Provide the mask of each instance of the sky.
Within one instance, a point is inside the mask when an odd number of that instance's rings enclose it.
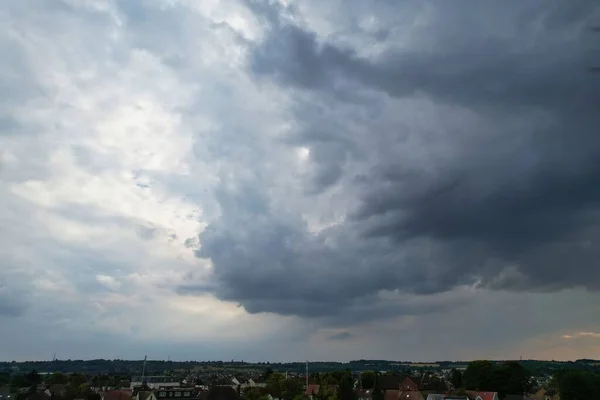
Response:
[[[590,28],[600,25],[600,4],[594,0],[420,1],[364,0],[5,0],[0,3],[0,291],[0,355],[7,361],[92,358],[262,361],[382,359],[414,361],[533,358],[557,360],[600,357],[600,112],[600,75],[588,71],[600,63],[600,36]]]

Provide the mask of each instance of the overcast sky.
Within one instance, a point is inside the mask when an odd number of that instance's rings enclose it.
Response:
[[[424,1],[376,0],[6,0],[0,7],[0,353],[3,360],[104,358],[291,360],[347,360],[361,358],[412,360],[532,358],[559,359],[600,358],[600,75],[588,71],[600,62],[600,37],[589,28],[600,23],[600,5],[596,0]]]

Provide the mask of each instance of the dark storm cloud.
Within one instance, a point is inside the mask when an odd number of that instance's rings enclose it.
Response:
[[[462,8],[460,13],[452,10],[457,6],[437,6],[444,9],[429,29],[437,33],[436,39],[422,47],[388,52],[374,60],[359,57],[355,50],[317,41],[316,34],[292,25],[282,25],[256,50],[252,63],[253,71],[260,75],[274,75],[280,82],[307,89],[331,91],[339,76],[362,83],[397,97],[410,96],[422,91],[438,100],[480,107],[485,106],[496,108],[502,105],[568,108],[572,110],[593,107],[593,100],[600,100],[600,95],[585,72],[597,56],[585,22],[598,8],[597,4],[585,1],[574,5],[549,1],[546,9],[538,9],[537,14],[522,16],[516,11],[512,14],[501,13],[500,18],[504,17],[508,32],[487,31],[475,21],[488,19],[496,7],[487,2],[488,7]],[[533,25],[534,17],[544,17],[541,28]],[[511,19],[522,20],[516,27],[511,27]]]
[[[346,235],[345,230],[353,230],[347,226],[326,230],[317,235],[308,232],[294,221],[282,221],[272,214],[265,197],[249,186],[242,190],[235,192],[221,191],[219,198],[226,213],[217,221],[212,223],[200,236],[201,247],[195,253],[201,258],[210,258],[214,265],[213,282],[194,284],[193,274],[186,279],[191,283],[178,287],[178,292],[184,296],[200,292],[215,292],[221,299],[240,303],[250,313],[270,312],[285,315],[295,315],[326,320],[328,325],[341,326],[351,323],[366,322],[395,315],[421,315],[441,312],[465,302],[463,298],[426,299],[417,297],[398,301],[378,297],[376,293],[381,290],[408,289],[417,294],[428,294],[443,291],[441,276],[431,281],[427,274],[440,272],[419,268],[421,245],[401,252],[395,244],[379,240],[362,240]],[[335,238],[336,245],[327,245],[329,238]]]
[[[251,313],[264,311],[315,317],[335,316],[346,322],[355,317],[361,304],[379,305],[374,294],[383,289],[422,294],[446,292],[461,284],[479,283],[492,289],[551,290],[575,286],[600,289],[600,271],[595,262],[599,256],[600,148],[599,123],[600,79],[585,72],[595,56],[588,26],[600,7],[595,1],[514,3],[512,8],[492,1],[472,4],[458,2],[434,3],[427,25],[415,29],[415,44],[367,59],[351,47],[317,39],[317,34],[281,21],[264,8],[258,9],[271,23],[272,31],[253,52],[250,69],[258,76],[278,82],[282,87],[299,89],[316,102],[328,103],[323,110],[301,102],[295,111],[301,126],[288,142],[309,147],[315,173],[309,193],[320,194],[344,179],[348,195],[358,198],[360,205],[344,223],[313,236],[299,221],[282,221],[272,214],[265,198],[260,208],[244,206],[246,197],[222,197],[223,216],[201,234],[199,256],[214,261],[218,297],[239,302]],[[474,118],[455,128],[442,114],[430,130],[444,131],[421,147],[409,148],[409,135],[419,131],[408,122],[393,120],[379,112],[387,94],[399,104],[406,99],[427,99],[441,109],[448,106]],[[406,155],[423,152],[436,145],[448,150],[418,163]],[[384,22],[394,7],[390,2],[376,2],[387,11],[379,15]],[[387,21],[388,42],[394,42],[394,21]],[[395,307],[391,313],[411,314],[410,307]],[[359,173],[347,167],[360,162],[365,168]],[[348,13],[359,3],[349,2]],[[427,308],[417,303],[415,310]]]

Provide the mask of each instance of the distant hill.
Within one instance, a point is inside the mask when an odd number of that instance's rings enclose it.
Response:
[[[25,373],[35,370],[41,373],[59,372],[68,373],[85,373],[89,375],[104,374],[113,374],[134,375],[142,373],[143,360],[111,360],[97,359],[95,360],[60,360],[48,361],[0,362],[0,372],[17,373]],[[263,370],[268,367],[276,371],[303,373],[305,369],[305,362],[275,363],[260,363],[213,361],[176,361],[148,360],[146,366],[146,375],[191,371],[199,369],[233,373],[237,372]],[[406,361],[372,360],[361,359],[346,363],[336,362],[309,362],[309,368],[311,372],[323,372],[348,369],[355,372],[367,370],[388,371],[427,370],[440,370],[466,367],[469,361],[440,361],[425,363]],[[600,370],[600,360],[582,359],[568,362],[536,360],[522,360],[521,363],[534,374],[550,374],[555,370],[565,368],[583,370]]]

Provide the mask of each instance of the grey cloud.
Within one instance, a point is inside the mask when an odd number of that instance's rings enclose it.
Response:
[[[351,333],[347,331],[343,331],[332,335],[327,339],[334,340],[346,340],[351,338],[352,336],[352,334]]]
[[[257,180],[248,195],[220,197],[223,215],[200,235],[199,257],[212,259],[218,297],[239,302],[250,312],[274,312],[328,319],[330,324],[345,324],[357,317],[361,306],[372,307],[370,315],[411,314],[427,308],[421,304],[391,307],[379,303],[374,295],[381,289],[420,294],[443,293],[463,284],[478,284],[496,290],[532,290],[551,291],[579,285],[592,290],[600,289],[600,274],[593,260],[598,256],[598,192],[600,141],[597,134],[600,81],[584,72],[594,53],[585,31],[590,20],[600,12],[595,1],[571,5],[556,1],[531,3],[508,8],[489,1],[466,7],[435,4],[425,27],[415,27],[415,43],[400,50],[391,48],[378,57],[366,58],[349,45],[342,45],[277,18],[278,9],[256,8],[271,23],[271,33],[253,51],[249,68],[255,76],[272,79],[298,96],[294,111],[299,127],[286,143],[311,148],[312,179],[305,192],[310,196],[328,196],[326,189],[338,185],[359,204],[342,224],[313,235],[301,221],[285,221],[270,209],[268,195],[257,196],[263,183]],[[388,20],[385,29],[392,33],[396,25]],[[389,14],[391,3],[377,3]],[[399,38],[389,33],[388,44]],[[414,8],[415,18],[423,9]]]
[[[597,171],[597,81],[584,71],[595,62],[596,37],[585,37],[584,25],[598,16],[591,1],[490,1],[414,2],[349,0],[340,3],[307,0],[286,8],[280,2],[244,0],[264,24],[264,42],[249,43],[224,22],[211,22],[181,2],[164,7],[151,1],[114,2],[115,14],[98,12],[102,4],[75,2],[13,2],[2,11],[0,48],[10,61],[0,63],[0,136],[9,144],[2,156],[0,187],[2,250],[0,257],[0,341],[5,358],[43,359],[56,351],[60,358],[138,358],[150,347],[154,358],[248,359],[353,358],[364,348],[364,357],[463,358],[501,348],[505,357],[525,338],[564,329],[599,332],[594,323],[598,293],[562,289],[576,284],[597,290],[599,279],[593,268],[598,258]],[[188,239],[129,218],[105,215],[92,207],[44,207],[15,196],[13,183],[43,180],[56,172],[48,159],[59,149],[72,153],[78,166],[95,175],[119,166],[118,152],[98,152],[91,136],[78,147],[62,136],[74,128],[56,121],[53,106],[69,108],[68,121],[86,121],[77,132],[81,139],[106,118],[86,112],[88,104],[72,105],[72,90],[85,96],[103,72],[113,77],[139,51],[161,59],[164,74],[198,88],[196,101],[174,105],[159,95],[166,107],[175,106],[181,125],[173,134],[195,133],[189,160],[190,175],[135,171],[140,192],[148,184],[169,199],[173,194],[198,203],[201,212],[177,216],[211,224],[199,237]],[[69,220],[85,226],[125,228],[143,237],[182,241],[201,258],[213,260],[212,275],[206,280],[206,263],[186,276],[176,293],[185,297],[208,291],[253,313],[266,312],[303,317],[275,319],[295,323],[282,330],[270,328],[263,338],[229,343],[219,332],[202,344],[164,337],[155,340],[139,338],[144,319],[131,322],[126,307],[90,303],[96,297],[114,301],[96,275],[113,276],[122,286],[123,294],[135,294],[134,279],[156,277],[145,261],[163,262],[162,252],[141,255],[140,239],[104,246],[116,238],[78,237],[71,244],[43,229],[36,217],[52,214]],[[151,305],[173,283],[170,277],[137,295],[141,303]],[[310,155],[299,173],[291,147],[309,147]],[[305,341],[322,328],[336,328],[337,340]],[[235,0],[210,10],[217,16],[239,15]],[[322,31],[291,25],[280,14],[290,14]],[[140,80],[149,95],[176,91]],[[164,259],[165,276],[179,276],[181,265]],[[247,71],[238,64],[249,51]],[[90,325],[80,326],[83,315],[90,315]],[[17,254],[10,269],[2,262]],[[374,24],[366,28],[364,19],[373,16]],[[235,63],[226,57],[235,46]],[[223,69],[215,73],[213,60]]]
[[[29,309],[34,289],[30,281],[32,278],[25,273],[19,272],[20,267],[19,260],[6,252],[0,251],[0,263],[0,317],[15,318],[23,316]]]
[[[16,292],[11,293],[4,287],[0,287],[0,317],[18,317],[22,315],[25,311],[27,307],[20,298],[23,294]]]
[[[378,290],[408,290],[421,294],[433,293],[445,290],[438,281],[428,279],[428,273],[441,273],[420,268],[419,247],[399,251],[396,246],[386,241],[345,237],[345,232],[331,228],[316,236],[306,231],[304,226],[278,220],[266,206],[244,205],[243,199],[252,199],[252,193],[242,192],[221,197],[227,213],[217,222],[212,223],[200,236],[201,248],[195,252],[201,258],[210,258],[215,266],[212,284],[185,284],[177,289],[183,294],[208,291],[216,293],[221,299],[238,302],[250,313],[269,312],[322,319],[326,324],[340,326],[346,324],[363,322],[398,314],[408,315],[438,313],[462,303],[462,299],[434,302],[423,302],[416,298],[389,302],[376,297]],[[192,283],[195,279],[190,275],[187,279]],[[336,244],[327,244],[331,238]],[[343,225],[342,230],[350,229]]]
[[[538,7],[543,4],[537,1],[538,8],[522,6],[508,12],[489,2],[476,7],[460,7],[460,4],[436,5],[432,20],[426,27],[416,30],[426,36],[435,34],[435,39],[405,50],[388,51],[377,59],[360,58],[355,50],[330,43],[319,43],[315,34],[289,24],[279,24],[278,29],[253,53],[252,70],[259,75],[273,75],[283,83],[314,90],[332,90],[341,77],[370,86],[394,96],[409,96],[422,92],[441,100],[473,106],[487,105],[496,109],[500,103],[512,107],[550,105],[561,108],[591,107],[598,94],[594,86],[589,85],[589,76],[583,73],[595,56],[595,46],[589,46],[594,37],[585,37],[586,21],[590,23],[598,12],[598,5],[590,1],[573,5],[562,2],[543,2],[545,10]],[[486,31],[481,25],[492,13],[498,20]],[[565,96],[569,96],[574,103],[565,103]],[[537,25],[530,22],[532,18],[542,22]],[[519,21],[514,27],[513,20]]]

